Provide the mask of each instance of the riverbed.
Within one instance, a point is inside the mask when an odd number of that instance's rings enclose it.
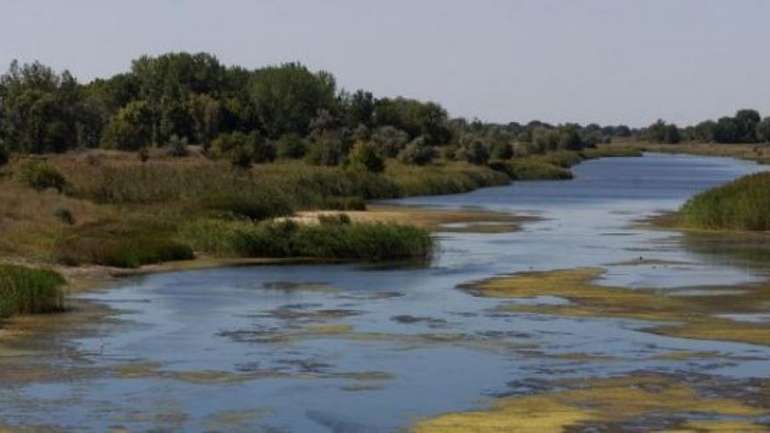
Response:
[[[575,179],[567,181],[523,182],[456,195],[408,198],[387,203],[451,209],[474,208],[535,217],[519,231],[473,233],[452,225],[437,233],[440,247],[430,263],[291,265],[221,268],[132,277],[109,289],[78,295],[79,299],[104,311],[99,320],[69,325],[64,331],[48,333],[0,359],[0,431],[23,427],[50,431],[83,432],[128,431],[360,433],[404,431],[420,421],[447,413],[483,409],[498,398],[535,395],[556,390],[562,381],[646,374],[690,378],[722,384],[738,399],[737,387],[770,378],[770,347],[758,344],[665,336],[651,331],[647,320],[542,314],[536,311],[512,313],[504,308],[513,304],[560,305],[568,301],[557,296],[504,299],[481,297],[460,287],[499,275],[591,267],[605,270],[597,284],[632,289],[657,289],[667,296],[715,295],[767,280],[766,257],[740,253],[741,246],[720,249],[723,240],[713,235],[705,240],[678,231],[658,229],[642,222],[647,217],[674,210],[693,194],[763,168],[753,163],[725,158],[648,154],[641,158],[610,158],[585,162],[574,169]],[[770,315],[753,314],[734,318],[766,324]]]

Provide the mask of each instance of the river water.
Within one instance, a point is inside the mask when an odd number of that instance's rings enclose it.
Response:
[[[763,268],[752,260],[691,249],[679,232],[651,229],[636,223],[640,218],[676,208],[694,193],[761,169],[752,163],[720,158],[649,154],[642,158],[615,158],[590,161],[575,167],[575,180],[555,182],[524,182],[462,194],[396,200],[399,204],[454,208],[473,207],[541,217],[520,231],[507,233],[439,233],[440,250],[429,265],[320,265],[241,267],[160,274],[124,280],[115,288],[81,296],[112,309],[107,320],[52,338],[43,352],[16,354],[12,360],[63,373],[0,383],[0,426],[46,427],[54,431],[92,432],[129,431],[368,433],[401,431],[423,417],[483,407],[496,396],[534,393],[554,378],[601,377],[640,371],[697,374],[739,379],[770,377],[770,348],[757,345],[673,338],[645,332],[646,322],[632,320],[558,317],[536,314],[501,314],[497,307],[509,301],[475,297],[457,287],[462,284],[511,272],[597,266],[607,268],[602,284],[675,290],[685,287],[735,285],[764,279]],[[676,352],[712,353],[709,357],[680,359],[660,355]],[[565,300],[547,297],[518,302],[561,303]]]

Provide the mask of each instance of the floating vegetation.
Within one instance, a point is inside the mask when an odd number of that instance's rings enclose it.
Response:
[[[523,312],[575,317],[601,317],[645,320],[659,323],[652,328],[653,332],[676,337],[749,343],[770,345],[770,324],[762,323],[741,322],[724,317],[724,313],[762,313],[764,307],[770,300],[770,286],[745,286],[744,289],[751,292],[751,297],[744,294],[721,293],[715,296],[670,296],[658,290],[646,289],[632,289],[604,286],[594,283],[606,270],[599,268],[578,268],[543,272],[526,272],[487,280],[480,283],[464,286],[466,290],[481,296],[504,298],[521,298],[528,299],[540,296],[552,296],[566,299],[571,302],[565,305],[543,304],[507,304],[500,307],[503,312]]]
[[[578,380],[561,384],[565,390],[522,397],[500,399],[488,410],[452,413],[419,422],[412,429],[413,433],[488,433],[511,432],[561,433],[569,431],[628,431],[624,426],[644,421],[644,426],[661,426],[655,431],[676,432],[711,433],[757,432],[766,431],[767,427],[756,423],[758,417],[767,416],[767,410],[749,405],[735,399],[703,396],[690,385],[674,378],[660,375],[645,374],[605,379]],[[723,417],[733,417],[729,421]]]

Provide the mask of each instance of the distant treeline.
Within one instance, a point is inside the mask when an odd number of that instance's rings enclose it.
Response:
[[[770,143],[770,117],[762,118],[759,112],[753,109],[741,109],[733,116],[722,117],[717,120],[707,120],[692,126],[682,127],[660,120],[641,131],[642,136],[649,141],[657,143],[675,144],[683,141],[725,143]]]
[[[347,162],[352,155],[370,168],[377,169],[382,158],[397,157],[406,163],[425,164],[435,156],[481,164],[491,159],[508,159],[519,154],[541,153],[559,149],[579,149],[636,133],[628,127],[572,124],[550,125],[542,122],[495,124],[450,117],[440,104],[405,98],[377,98],[370,92],[361,89],[352,93],[339,88],[333,74],[324,71],[314,72],[297,62],[251,70],[224,66],[211,54],[170,53],[156,57],[144,56],[133,61],[129,72],[81,85],[69,72],[58,73],[39,63],[21,65],[14,61],[0,80],[0,154],[65,152],[72,149],[101,148],[145,152],[148,148],[165,147],[172,154],[184,154],[189,144],[201,145],[206,156],[230,158],[236,165],[270,161],[276,158],[304,159],[319,165],[335,165]]]

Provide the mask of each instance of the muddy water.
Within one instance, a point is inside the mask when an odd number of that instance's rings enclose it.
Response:
[[[470,206],[542,217],[515,233],[465,233],[454,230],[439,234],[441,251],[429,265],[316,265],[233,268],[162,274],[127,280],[115,288],[82,296],[112,310],[104,320],[45,336],[0,359],[0,428],[35,427],[42,431],[337,432],[350,433],[403,431],[419,420],[447,413],[481,408],[497,397],[531,395],[552,389],[554,381],[627,375],[643,372],[716,381],[733,390],[748,381],[770,378],[770,348],[760,345],[667,337],[647,332],[650,324],[640,320],[562,317],[536,313],[506,314],[500,308],[510,303],[563,304],[565,299],[548,297],[506,300],[475,297],[456,286],[504,273],[592,266],[608,270],[599,283],[613,286],[654,288],[686,294],[715,294],[767,278],[763,263],[750,254],[723,254],[718,238],[694,244],[680,233],[646,228],[635,223],[640,218],[677,207],[693,193],[760,169],[755,164],[726,159],[649,154],[644,157],[595,160],[576,167],[573,181],[521,183],[459,195],[398,200],[402,204],[456,208]],[[756,314],[736,319],[765,322],[770,315]]]

